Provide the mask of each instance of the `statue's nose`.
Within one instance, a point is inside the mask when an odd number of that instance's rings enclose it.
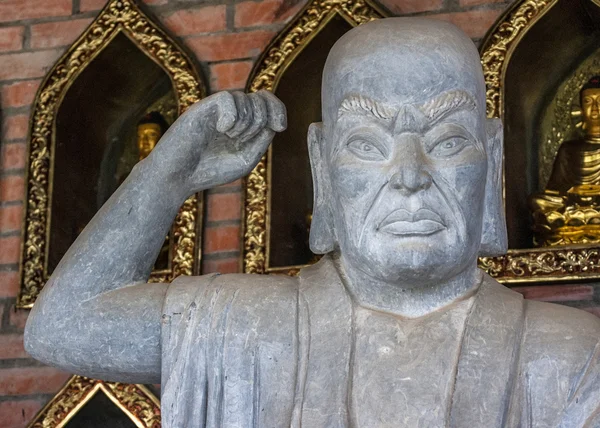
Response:
[[[419,191],[428,189],[432,183],[432,178],[427,170],[425,156],[420,146],[420,142],[415,139],[408,141],[404,150],[399,155],[395,171],[391,177],[389,184],[391,188],[398,190],[403,194],[408,196]]]

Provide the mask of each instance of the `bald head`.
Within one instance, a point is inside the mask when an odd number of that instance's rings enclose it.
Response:
[[[377,102],[373,106],[382,114],[396,114],[400,106],[411,105],[418,110],[427,103],[435,103],[440,96],[448,102],[452,97],[446,95],[450,92],[457,96],[456,103],[470,102],[481,114],[485,114],[485,88],[479,55],[472,41],[454,25],[438,21],[418,18],[389,18],[368,23],[351,30],[336,43],[329,54],[324,70],[322,87],[323,117],[326,128],[337,119],[343,102],[356,104]],[[363,101],[357,100],[359,94]],[[425,116],[433,112],[424,112]]]
[[[323,124],[314,124],[309,133],[309,147],[315,190],[313,221],[311,227],[311,249],[324,253],[338,248],[351,265],[369,267],[369,275],[391,282],[403,277],[420,284],[430,280],[434,283],[444,277],[452,277],[474,265],[477,254],[497,254],[505,250],[506,240],[502,200],[502,163],[501,122],[485,118],[485,85],[479,55],[472,41],[460,30],[448,23],[418,18],[387,18],[362,25],[345,34],[331,49],[324,69],[322,90]]]

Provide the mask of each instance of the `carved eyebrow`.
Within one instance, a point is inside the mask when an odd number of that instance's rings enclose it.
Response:
[[[468,92],[461,90],[453,90],[444,93],[418,106],[418,109],[432,125],[457,109],[475,110],[477,105],[475,100]],[[392,120],[396,117],[398,110],[375,101],[361,95],[351,95],[344,99],[338,111],[338,117],[347,114],[367,115],[384,120]]]
[[[458,109],[475,110],[477,105],[474,98],[467,92],[460,90],[452,90],[444,93],[420,105],[419,109],[429,121],[430,125],[440,120],[450,113]]]
[[[373,117],[384,120],[392,120],[396,114],[395,110],[382,104],[361,95],[352,95],[344,99],[338,111],[338,118],[345,114],[353,114],[373,116]]]

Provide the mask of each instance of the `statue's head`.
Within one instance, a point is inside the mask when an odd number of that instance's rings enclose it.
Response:
[[[146,158],[156,145],[164,133],[166,132],[168,125],[165,119],[159,112],[154,111],[145,115],[137,124],[137,144],[140,160]]]
[[[324,70],[322,95],[323,123],[310,125],[309,144],[315,191],[314,215],[311,230],[311,247],[314,252],[325,253],[338,249],[344,258],[373,276],[388,281],[416,278],[418,283],[452,277],[473,264],[478,255],[496,255],[506,251],[507,242],[502,199],[501,172],[502,157],[501,122],[486,118],[485,87],[479,56],[473,42],[453,25],[425,19],[391,18],[372,22],[353,29],[339,40],[331,50]]]
[[[600,134],[600,76],[594,76],[583,86],[580,92],[580,100],[583,126],[587,134],[592,134],[596,135]]]

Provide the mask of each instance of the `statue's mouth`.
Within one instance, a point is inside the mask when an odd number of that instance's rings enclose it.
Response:
[[[439,215],[426,208],[422,208],[414,212],[411,212],[405,209],[398,209],[389,214],[381,223],[378,229],[383,232],[400,236],[422,236],[434,234],[446,228],[445,224]]]

